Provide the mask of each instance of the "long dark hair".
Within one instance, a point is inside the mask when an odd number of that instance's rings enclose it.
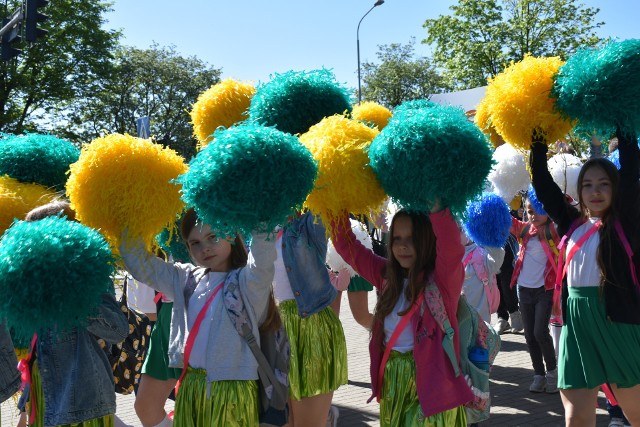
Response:
[[[404,315],[426,287],[428,279],[435,269],[436,255],[436,238],[430,221],[426,213],[399,210],[395,215],[390,226],[388,249],[388,258],[385,273],[386,285],[378,299],[374,313],[374,323],[383,321],[393,310],[404,288],[404,278],[408,279],[408,285],[404,291],[406,297],[410,304],[400,315]],[[411,220],[412,228],[412,240],[416,254],[416,260],[414,266],[409,269],[404,269],[394,257],[393,252],[395,226],[397,218],[407,217]],[[382,347],[382,342],[378,343]]]
[[[609,207],[603,214],[601,218],[603,226],[599,231],[600,239],[597,256],[597,260],[601,273],[601,281],[600,285],[603,286],[605,281],[605,265],[612,265],[612,259],[606,260],[607,262],[603,259],[603,248],[607,248],[607,252],[611,259],[613,253],[612,249],[615,232],[614,226],[614,222],[618,217],[617,205],[619,181],[619,172],[613,163],[605,158],[591,158],[582,167],[579,173],[577,187],[579,198],[579,206],[582,215],[585,219],[589,217],[589,212],[582,198],[583,182],[585,173],[591,168],[598,167],[604,171],[610,181],[611,187],[611,203]],[[616,273],[608,270],[608,274],[614,274]]]
[[[248,252],[241,236],[237,234],[231,247],[230,260],[229,266],[232,270],[246,266],[248,258]],[[271,291],[269,298],[266,318],[259,328],[260,333],[274,332],[281,327],[281,319]],[[181,222],[181,235],[185,246],[189,249],[187,241],[188,236],[192,229],[197,226],[199,219],[193,208],[190,208],[184,215]]]

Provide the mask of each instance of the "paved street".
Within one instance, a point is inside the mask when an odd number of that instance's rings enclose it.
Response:
[[[493,400],[490,420],[481,423],[481,427],[552,426],[564,426],[562,403],[558,394],[536,394],[528,392],[528,387],[532,378],[532,370],[523,335],[503,334],[502,350],[497,357],[492,373],[491,391]],[[339,426],[347,427],[378,426],[378,405],[374,402],[365,404],[370,394],[368,344],[368,333],[354,321],[349,310],[346,296],[343,296],[341,316],[347,341],[349,368],[349,384],[339,389],[334,395],[334,404],[340,408]],[[133,426],[140,426],[133,409],[133,396],[118,396],[118,408],[117,413],[123,421]],[[15,426],[17,415],[11,400],[2,405],[2,426]],[[606,411],[598,408],[597,427],[606,427],[609,421]],[[604,399],[602,393],[598,405],[604,409]],[[370,293],[370,305],[372,310],[374,293]]]

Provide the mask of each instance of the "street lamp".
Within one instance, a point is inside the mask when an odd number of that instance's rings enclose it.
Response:
[[[360,20],[357,27],[357,50],[358,72],[358,103],[361,103],[361,78],[360,55],[359,31],[359,29],[362,21],[374,8],[383,4],[385,0],[377,0],[374,4],[364,15]]]

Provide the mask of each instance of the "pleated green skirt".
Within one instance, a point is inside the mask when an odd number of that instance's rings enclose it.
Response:
[[[226,381],[215,381],[210,384],[210,392],[207,393],[206,371],[202,369],[195,369],[189,368],[179,389],[175,405],[173,425],[177,427],[216,427],[220,426],[233,427],[258,427],[258,387],[256,381],[242,381],[238,380]]]
[[[26,407],[27,414],[30,414],[33,398],[35,398],[36,410],[35,420],[29,420],[29,426],[44,427],[44,422],[45,406],[43,389],[37,361],[34,361],[31,371],[31,379],[32,381],[30,391],[31,397]],[[58,427],[114,427],[114,416],[113,414],[77,423],[66,424]]]
[[[567,303],[566,324],[562,327],[558,363],[558,387],[562,389],[583,388],[594,388],[604,383],[616,384],[618,387],[625,388],[640,384],[640,325],[612,322],[607,319],[604,302],[600,296],[598,287],[568,287],[569,295]]]
[[[179,379],[182,369],[172,368],[168,367],[168,351],[170,328],[173,302],[164,302],[160,310],[157,315],[157,320],[150,337],[149,346],[145,360],[141,372],[155,379],[163,381],[171,379]]]
[[[342,325],[331,308],[327,307],[315,314],[303,319],[299,316],[295,300],[280,302],[279,309],[290,343],[291,353],[289,377],[291,399],[299,400],[303,398],[332,392],[348,382],[346,342]]]
[[[464,406],[460,406],[425,418],[418,400],[416,385],[416,372],[415,363],[412,352],[402,353],[392,350],[386,365],[384,373],[384,382],[380,402],[380,427],[466,427],[467,421]]]

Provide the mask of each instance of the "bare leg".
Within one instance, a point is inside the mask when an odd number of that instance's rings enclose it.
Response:
[[[325,427],[333,396],[333,392],[330,393],[304,398],[299,401],[293,400],[290,401],[291,407],[291,415],[288,426],[291,427]]]
[[[17,426],[18,427],[27,427],[27,413],[24,411],[23,410],[20,414],[19,420]]]
[[[162,422],[167,415],[164,408],[165,403],[176,383],[176,379],[170,379],[165,381],[156,379],[146,374],[142,374],[140,380],[137,394],[134,406],[137,415],[144,427],[152,427],[157,425]]]
[[[595,408],[598,391],[598,388],[590,389],[561,389],[560,392],[565,412],[566,427],[590,427],[596,425],[596,417]]]
[[[339,317],[341,303],[342,295],[343,291],[338,291],[336,296],[334,300],[330,305],[330,306],[337,316]]]
[[[371,330],[373,319],[373,315],[369,312],[368,301],[368,291],[356,291],[354,292],[348,292],[348,297],[350,308],[356,322],[368,330]]]
[[[615,385],[611,383],[611,387],[616,397],[616,398],[626,417],[632,426],[640,426],[640,407],[638,404],[640,401],[640,384],[630,388],[619,388]]]

